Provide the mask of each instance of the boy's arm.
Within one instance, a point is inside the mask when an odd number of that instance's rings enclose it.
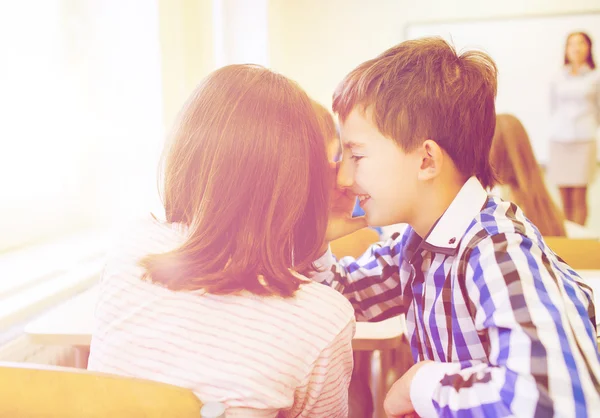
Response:
[[[486,333],[490,342],[489,363],[463,365],[448,363],[425,363],[416,373],[410,385],[410,398],[417,413],[422,417],[439,416],[587,416],[600,406],[600,369],[594,325],[589,319],[587,309],[593,310],[591,293],[577,284],[577,278],[559,278],[543,251],[528,238],[517,234],[501,235],[485,238],[474,249],[466,263],[465,286],[475,309],[476,327]]]
[[[380,321],[404,313],[401,295],[402,293],[398,272],[401,249],[406,234],[396,234],[391,238],[384,242],[373,244],[360,258],[344,257],[337,262],[329,248],[314,264],[315,270],[309,273],[309,277],[318,282],[329,285],[344,295],[352,303],[358,321]]]

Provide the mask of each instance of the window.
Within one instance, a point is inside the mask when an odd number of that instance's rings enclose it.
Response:
[[[162,111],[158,7],[157,0],[21,0],[0,3],[0,53],[2,57],[0,69],[0,169],[0,253],[30,244],[50,240],[73,232],[115,224],[158,205],[155,176],[164,134]]]

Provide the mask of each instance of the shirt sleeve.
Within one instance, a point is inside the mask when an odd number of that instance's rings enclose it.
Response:
[[[572,269],[567,269],[572,275],[561,274],[544,252],[550,250],[518,234],[500,234],[486,238],[475,247],[468,259],[464,278],[468,293],[475,310],[475,321],[478,332],[487,334],[490,343],[489,362],[479,362],[462,365],[457,363],[433,363],[425,365],[417,372],[411,385],[411,399],[418,414],[423,417],[438,416],[589,416],[600,407],[599,383],[600,369],[594,325],[588,316],[593,313],[591,293]]]
[[[387,241],[374,244],[359,258],[345,257],[337,261],[333,256],[330,249],[314,263],[315,270],[307,275],[316,281],[330,286],[344,295],[352,303],[357,321],[379,321],[405,313],[401,297],[402,293],[398,271],[400,263],[401,248],[406,239],[407,233],[395,235]]]
[[[353,318],[330,344],[322,351],[312,366],[310,373],[303,385],[296,393],[294,405],[291,411],[282,414],[286,417],[317,418],[339,418],[348,416],[348,390],[353,369],[352,340],[355,330],[355,323]]]

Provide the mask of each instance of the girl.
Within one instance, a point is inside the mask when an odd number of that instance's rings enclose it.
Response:
[[[103,276],[88,369],[156,380],[191,388],[203,402],[224,402],[228,417],[339,417],[347,416],[347,392],[352,369],[353,310],[345,298],[334,290],[309,280],[302,274],[318,256],[325,236],[329,198],[333,180],[325,149],[325,142],[308,96],[293,82],[260,66],[234,65],[215,70],[195,91],[180,114],[164,164],[164,220],[150,219],[133,230],[109,259]]]
[[[519,120],[514,116],[506,114],[497,115],[496,129],[493,140],[491,154],[491,162],[502,185],[495,187],[493,191],[505,200],[515,202],[524,212],[527,217],[536,225],[543,236],[566,236],[570,238],[583,238],[598,239],[598,235],[592,231],[580,225],[565,219],[563,214],[553,201],[546,187],[541,169],[535,157],[527,132]]]
[[[504,199],[516,203],[539,230],[543,236],[565,236],[564,216],[554,203],[544,183],[542,172],[536,160],[528,135],[520,121],[514,115],[500,114],[497,119],[490,157],[491,163],[502,186],[498,187],[494,191]]]

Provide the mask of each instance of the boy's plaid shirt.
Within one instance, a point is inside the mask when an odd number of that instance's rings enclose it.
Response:
[[[436,362],[422,367],[417,373],[411,386],[411,400],[420,416],[494,416],[579,417],[600,416],[600,369],[592,291],[575,272],[548,248],[537,230],[514,204],[489,197],[477,179],[470,178],[424,241],[409,227],[386,242],[373,245],[364,255],[357,259],[346,257],[336,262],[329,251],[315,263],[319,271],[312,275],[313,279],[328,284],[344,294],[354,306],[359,321],[378,321],[400,314],[406,314],[408,336],[415,361],[432,360]]]

